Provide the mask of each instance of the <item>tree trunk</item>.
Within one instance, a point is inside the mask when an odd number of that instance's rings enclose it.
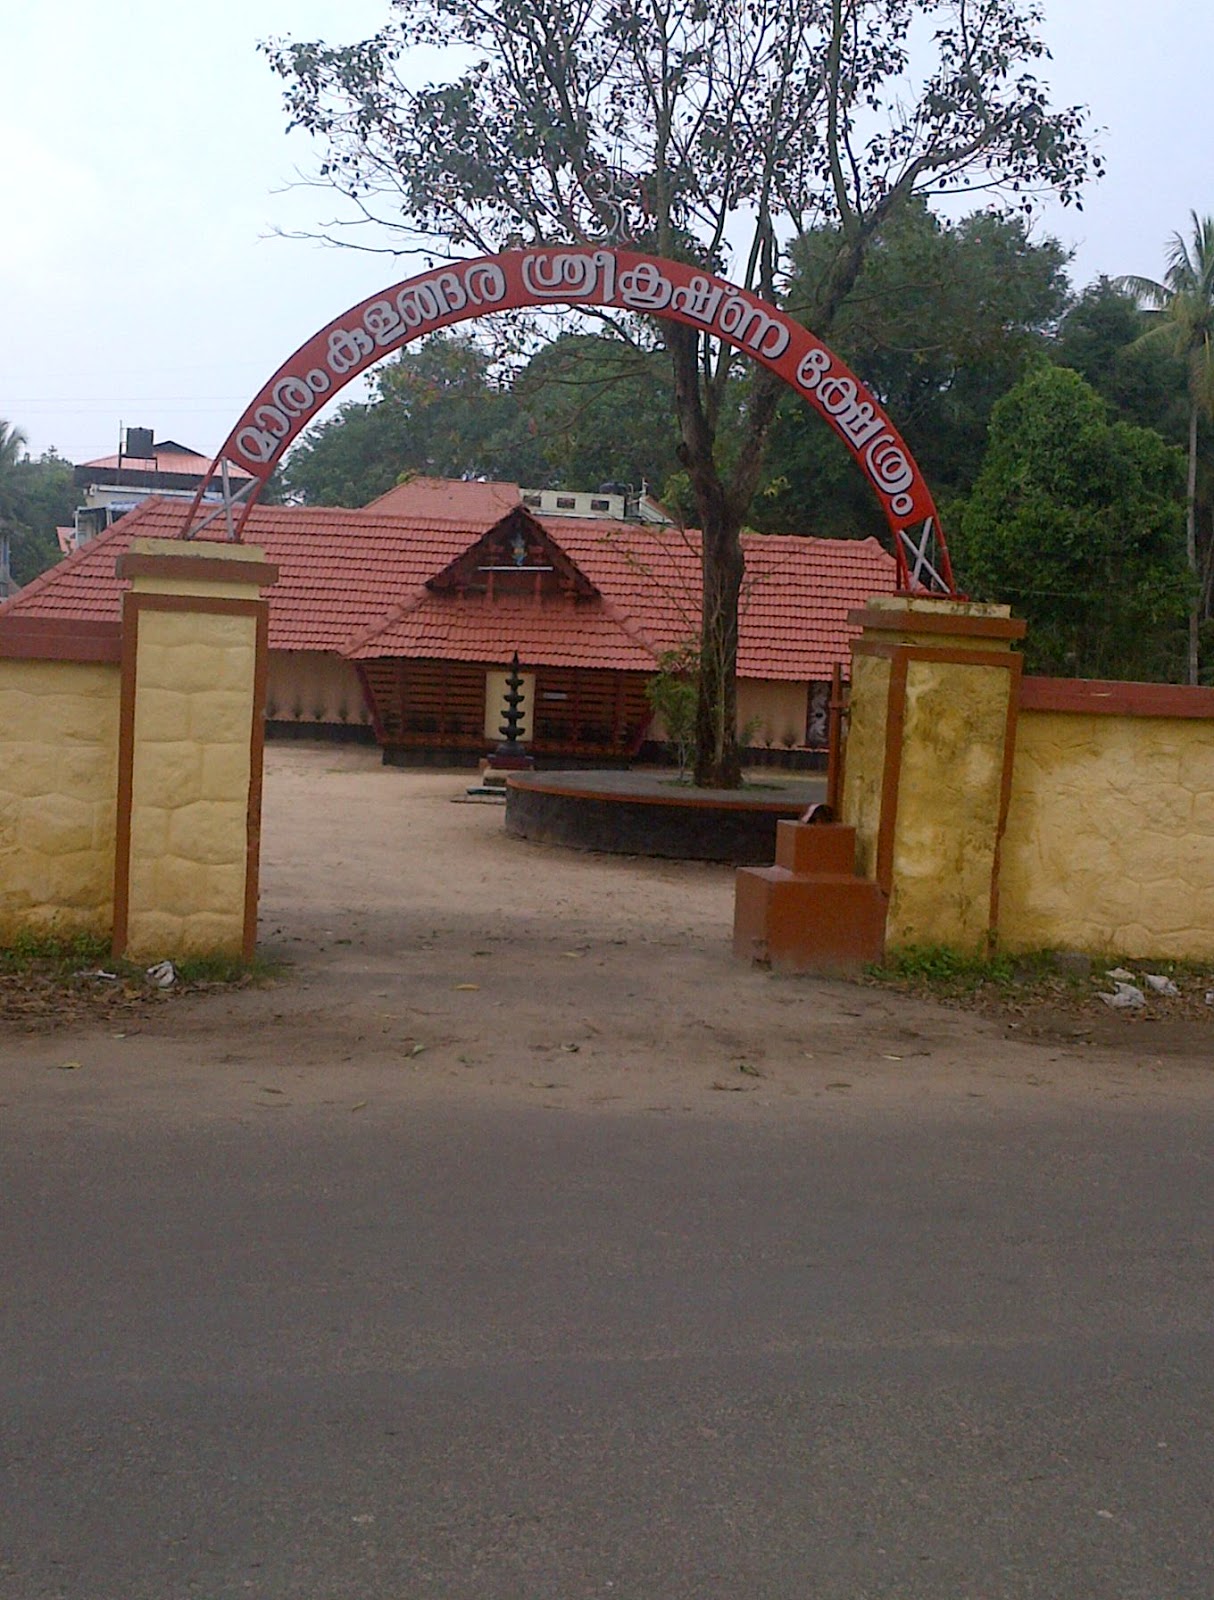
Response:
[[[1198,431],[1198,409],[1195,401],[1191,401],[1190,411],[1186,517],[1186,537],[1188,565],[1194,581],[1194,591],[1191,602],[1189,617],[1188,662],[1188,681],[1191,686],[1199,684],[1199,634],[1201,601],[1196,543],[1196,486]]]
[[[702,787],[738,788],[741,781],[741,757],[736,728],[736,677],[739,602],[744,566],[738,527],[722,506],[703,518],[702,617],[696,725],[695,785]]]
[[[716,459],[716,408],[701,389],[699,334],[673,322],[664,331],[673,366],[675,401],[681,432],[679,455],[690,476],[702,533],[702,610],[696,729],[695,784],[700,787],[738,788],[741,782],[741,757],[736,728],[736,680],[739,602],[745,564],[739,535],[761,473],[766,441],[781,390],[781,381],[765,369],[756,370],[747,410],[745,430],[728,485],[723,481]]]
[[[735,512],[718,471],[715,457],[716,435],[700,390],[699,335],[678,324],[668,324],[664,332],[673,363],[675,401],[681,432],[679,456],[690,477],[702,531],[702,602],[696,723],[695,784],[701,787],[739,787],[741,779],[741,764],[736,732],[737,611],[743,572],[739,516]]]

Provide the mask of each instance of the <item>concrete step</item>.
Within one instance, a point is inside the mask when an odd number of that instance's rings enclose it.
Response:
[[[795,873],[782,865],[738,869],[735,885],[734,954],[744,960],[768,962],[773,969],[791,972],[853,975],[883,957],[887,900],[876,884],[847,872]]]

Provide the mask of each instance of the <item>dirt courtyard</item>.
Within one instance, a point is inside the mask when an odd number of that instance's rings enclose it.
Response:
[[[1025,1040],[1008,1023],[854,984],[773,976],[731,957],[732,870],[723,866],[589,855],[512,839],[503,830],[503,807],[461,801],[469,774],[383,768],[374,748],[273,744],[267,753],[262,862],[261,951],[283,965],[281,978],[265,987],[187,996],[134,1018],[110,1018],[68,1029],[0,1032],[0,1062],[128,1069],[153,1096],[239,1111],[323,1104],[357,1110],[436,1098],[497,1097],[535,1106],[756,1118],[830,1115],[859,1100],[912,1110],[928,1094],[936,1106],[980,1117],[1024,1097],[1094,1095],[1132,1105],[1161,1095],[1207,1097],[1208,1051],[1164,1049],[1161,1031],[1108,1019],[1118,1038]]]

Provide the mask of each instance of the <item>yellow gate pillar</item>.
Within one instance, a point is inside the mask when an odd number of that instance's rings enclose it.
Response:
[[[256,934],[268,607],[259,591],[278,577],[259,549],[233,543],[137,538],[118,562],[118,574],[132,580],[123,605],[113,948],[116,955],[142,961],[205,955],[252,956]]]
[[[875,881],[888,900],[885,946],[944,945],[967,951],[985,951],[997,925],[999,848],[1007,816],[1022,658],[1008,646],[1026,631],[1005,606],[901,596],[878,597],[848,618],[864,629],[852,648],[850,712],[842,802],[843,821],[856,829],[857,871]]]

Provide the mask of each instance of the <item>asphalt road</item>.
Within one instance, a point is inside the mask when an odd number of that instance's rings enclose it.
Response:
[[[1213,1108],[1051,1104],[982,1119],[926,1101],[913,1113],[869,1104],[845,1116],[738,1120],[431,1103],[335,1114],[316,1107],[254,1117],[70,1116],[32,1132],[11,1104],[2,1131],[0,1593],[4,1600],[224,1600],[251,1595],[274,1600],[583,1600],[918,1600],[1207,1600],[1214,1591]]]

